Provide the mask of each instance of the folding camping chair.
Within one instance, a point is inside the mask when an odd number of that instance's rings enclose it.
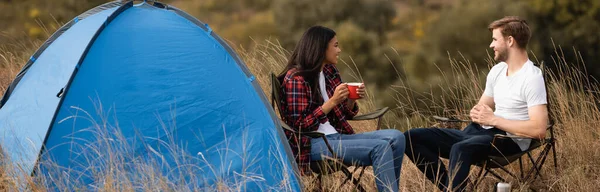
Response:
[[[366,166],[355,166],[354,172],[350,172],[347,168],[354,165],[344,164],[338,156],[333,150],[328,141],[323,133],[315,132],[297,132],[284,122],[282,121],[282,128],[293,133],[314,138],[322,138],[332,155],[332,157],[321,161],[314,161],[310,162],[310,169],[317,174],[317,180],[319,189],[322,189],[322,176],[341,171],[347,176],[340,186],[344,185],[346,182],[351,181],[356,187],[357,191],[365,191],[364,187],[360,184],[360,180],[364,172]],[[275,74],[271,73],[271,102],[274,109],[279,112],[281,118],[283,118],[281,106],[280,105],[283,101],[281,97],[283,93],[281,83]],[[377,131],[380,129],[381,121],[382,116],[390,109],[387,106],[367,114],[356,116],[353,118],[348,120],[369,120],[378,119]],[[354,173],[360,169],[361,170],[358,178],[354,177]]]
[[[549,135],[542,139],[532,139],[531,143],[528,149],[519,153],[507,156],[488,156],[485,160],[475,163],[480,169],[476,177],[472,183],[472,189],[476,189],[477,186],[485,177],[489,173],[502,182],[506,182],[507,181],[493,170],[499,169],[508,174],[519,182],[528,182],[530,179],[535,180],[538,176],[541,177],[541,173],[540,171],[549,153],[552,152],[553,157],[554,168],[556,172],[558,166],[557,162],[555,144],[556,146],[556,140],[554,136],[554,123],[550,111],[550,99],[547,99],[548,117],[550,121],[547,129]],[[496,141],[502,139],[531,139],[523,137],[496,134],[492,142],[492,146],[490,150],[497,150],[494,148]],[[516,175],[505,167],[518,159],[519,160],[520,176]],[[448,118],[436,116],[432,117],[439,122],[454,122],[452,123],[471,122],[466,120],[462,120],[455,118]],[[523,168],[523,157],[525,153],[532,164],[530,169],[526,171]],[[546,74],[542,65],[541,69],[545,80],[545,84],[548,98],[548,90]],[[532,152],[539,148],[543,150],[534,158]]]

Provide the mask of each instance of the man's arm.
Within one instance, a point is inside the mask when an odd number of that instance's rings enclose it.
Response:
[[[493,108],[495,108],[495,104],[493,98],[484,94],[483,94],[479,101],[471,110],[469,115],[472,121],[475,122],[479,123],[482,125],[490,125],[488,124],[482,124],[480,118],[480,112],[482,112],[483,107],[481,106],[486,106],[492,109],[492,116],[493,114]]]
[[[530,77],[524,84],[524,90],[522,90],[528,105],[528,110],[529,120],[525,121],[506,120],[495,116],[492,121],[492,125],[507,132],[522,136],[541,139],[545,137],[548,121],[547,97],[546,93],[545,84],[542,74],[540,73]]]
[[[495,108],[495,104],[493,99],[494,98],[486,95],[482,95],[477,105],[486,105],[493,109]]]
[[[533,106],[528,108],[528,111],[530,119],[528,120],[508,120],[500,117],[494,116],[493,112],[491,108],[487,106],[479,106],[481,111],[478,123],[482,124],[491,125],[495,127],[504,131],[509,132],[518,136],[530,137],[531,138],[541,139],[545,137],[548,120],[548,112],[546,104]]]

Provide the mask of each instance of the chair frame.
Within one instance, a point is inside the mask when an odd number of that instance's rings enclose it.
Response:
[[[499,169],[508,174],[519,182],[527,182],[541,176],[541,169],[549,153],[552,152],[555,172],[558,172],[558,167],[556,155],[556,140],[554,132],[554,123],[550,111],[550,99],[547,99],[547,104],[549,123],[546,130],[550,132],[549,136],[542,139],[529,138],[511,135],[495,134],[490,151],[495,150],[496,141],[502,139],[529,139],[533,140],[528,149],[519,153],[507,156],[488,156],[485,160],[475,163],[480,169],[475,179],[471,184],[473,191],[478,186],[488,173],[492,174],[498,181],[506,182],[507,180],[495,172],[494,169]],[[432,117],[439,122],[450,122],[454,123],[459,122],[463,123],[471,121],[454,118],[448,118],[436,116]],[[518,159],[519,163],[520,176],[518,176],[508,170],[505,166],[509,165]],[[531,168],[525,172],[523,168],[523,157],[525,153],[532,164]],[[532,151],[541,147],[544,149],[534,158]],[[546,74],[542,65],[541,69],[545,80],[546,78]],[[547,94],[548,96],[548,91],[547,80],[545,84]]]
[[[338,156],[333,150],[327,139],[325,134],[318,132],[298,132],[293,129],[283,121],[283,111],[280,106],[282,92],[281,87],[281,83],[275,74],[271,72],[271,102],[273,109],[277,111],[280,115],[282,128],[295,134],[298,134],[302,136],[307,136],[313,138],[322,138],[332,156],[320,161],[310,161],[311,166],[310,167],[313,172],[317,174],[317,180],[319,188],[322,190],[322,176],[341,171],[345,174],[346,177],[340,186],[340,187],[349,181],[356,186],[356,190],[363,192],[365,190],[360,181],[364,173],[366,166],[354,166],[356,167],[352,173],[348,169],[351,165],[344,164]],[[378,119],[377,130],[379,130],[381,125],[381,119],[383,116],[389,109],[388,107],[384,107],[369,113],[357,116],[349,120],[359,121],[364,120],[371,120]],[[358,177],[354,177],[354,175],[359,169],[361,170]]]

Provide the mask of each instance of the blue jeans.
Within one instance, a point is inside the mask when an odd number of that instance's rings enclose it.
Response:
[[[362,166],[369,165],[373,166],[378,191],[398,191],[399,187],[400,174],[405,147],[406,142],[403,133],[394,129],[386,129],[377,131],[349,135],[343,134],[332,134],[326,136],[331,146],[338,157],[342,159],[345,164],[350,164]],[[322,138],[311,139],[311,156],[312,160],[323,160],[322,156],[332,156]]]

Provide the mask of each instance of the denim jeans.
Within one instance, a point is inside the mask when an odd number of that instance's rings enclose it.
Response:
[[[370,132],[347,135],[345,134],[333,134],[325,136],[338,157],[342,159],[345,164],[350,164],[363,166],[372,164],[376,178],[376,183],[378,191],[399,191],[399,184],[400,174],[405,147],[405,141],[403,133],[394,129],[387,129]],[[323,160],[322,156],[332,156],[322,138],[311,139],[311,156],[312,160]]]
[[[440,190],[445,191],[450,190],[449,183],[449,179],[452,179],[452,191],[463,191],[466,187],[470,166],[475,163],[483,160],[489,155],[509,155],[521,152],[521,150],[517,144],[510,139],[503,139],[497,140],[493,151],[491,143],[495,134],[505,134],[507,133],[497,128],[483,129],[479,124],[471,123],[463,130],[440,128],[422,128],[412,129],[404,133],[407,140],[406,154],[426,176],[430,180],[437,185]],[[449,159],[448,171],[439,159],[440,157]]]

